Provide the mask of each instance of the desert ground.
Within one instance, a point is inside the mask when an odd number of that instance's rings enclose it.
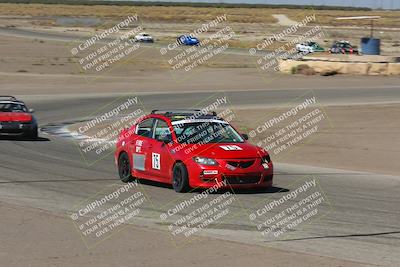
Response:
[[[167,43],[173,41],[178,35],[190,32],[203,24],[220,16],[226,14],[228,20],[207,32],[198,36],[202,39],[213,33],[218,29],[224,26],[229,26],[235,31],[235,37],[228,41],[232,47],[240,47],[247,48],[252,47],[264,39],[283,30],[295,22],[300,22],[308,16],[315,15],[315,19],[311,21],[292,35],[282,38],[279,42],[287,42],[312,27],[319,26],[323,28],[323,36],[317,40],[324,46],[329,47],[334,40],[348,40],[358,47],[360,38],[370,36],[371,22],[367,20],[336,20],[337,17],[370,16],[381,16],[381,19],[374,21],[374,38],[382,38],[382,50],[383,54],[393,55],[399,52],[400,42],[399,44],[400,30],[399,11],[346,11],[302,9],[256,8],[220,8],[166,7],[147,7],[143,6],[131,7],[105,6],[44,5],[36,4],[27,5],[5,4],[0,4],[0,26],[7,28],[17,28],[47,32],[59,32],[81,36],[93,35],[118,23],[130,15],[137,14],[139,18],[135,25],[141,25],[143,30],[153,35],[158,42]],[[276,44],[271,45],[272,49]]]

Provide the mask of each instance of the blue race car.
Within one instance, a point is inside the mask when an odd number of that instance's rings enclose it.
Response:
[[[198,38],[190,36],[191,35],[182,35],[177,38],[177,42],[181,45],[187,45],[191,46],[196,45],[200,45],[200,40]]]

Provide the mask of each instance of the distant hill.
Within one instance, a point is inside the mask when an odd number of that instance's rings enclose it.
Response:
[[[210,7],[233,8],[238,8],[242,7],[251,8],[280,8],[297,9],[301,8],[303,9],[326,10],[334,10],[365,11],[369,11],[373,9],[365,7],[339,6],[311,5],[280,4],[276,4],[246,3],[247,4],[241,3],[214,2],[216,3],[208,2],[180,2],[158,1],[105,1],[93,0],[95,1],[87,0],[0,0],[0,3],[14,3],[31,4],[35,3],[46,4],[55,4],[78,5],[105,5],[128,6],[179,6],[202,7]]]

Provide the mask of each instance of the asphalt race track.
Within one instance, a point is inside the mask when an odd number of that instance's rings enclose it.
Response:
[[[205,233],[219,238],[286,249],[380,265],[398,266],[398,255],[400,255],[400,202],[399,197],[400,177],[287,164],[277,164],[273,189],[261,192],[249,191],[235,191],[236,202],[232,205],[233,215],[220,224],[209,226]],[[72,140],[58,136],[41,133],[39,140],[34,142],[3,138],[0,142],[3,151],[0,155],[0,195],[3,201],[31,206],[67,215],[74,211],[73,206],[111,184],[119,183],[112,154],[90,166],[84,164],[80,153]],[[327,197],[320,209],[324,216],[312,221],[312,225],[296,228],[279,240],[265,241],[249,218],[252,209],[265,199],[276,200],[295,189],[297,180],[315,177]],[[98,108],[114,100],[117,95],[107,94],[101,95],[84,94],[68,96],[50,96],[22,97],[34,109],[41,126],[77,120],[83,118]],[[383,103],[400,102],[400,87],[365,88],[337,88],[314,90],[319,102],[324,105],[345,104]],[[165,223],[160,222],[159,215],[165,211],[165,203],[176,200],[179,195],[167,186],[143,181],[143,188],[152,202],[134,223],[147,228],[165,229]],[[238,108],[244,107],[277,106],[285,104],[287,100],[303,94],[310,90],[249,90],[226,93],[232,105]],[[140,94],[140,99],[148,110],[160,107],[186,107],[183,103],[193,103],[208,96],[211,92],[196,92],[194,93],[164,93],[161,98],[159,94]],[[199,193],[188,193],[185,198]],[[216,198],[220,194],[213,194],[209,197]],[[291,205],[289,201],[283,205]]]

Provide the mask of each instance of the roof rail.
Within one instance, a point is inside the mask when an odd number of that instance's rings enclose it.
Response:
[[[12,96],[1,96],[0,94],[0,99],[3,98],[4,98],[8,100],[15,100],[16,101],[17,100],[16,97]]]
[[[160,110],[153,110],[152,109],[151,114],[161,114],[166,115],[183,114],[193,114],[201,112],[203,110],[197,109],[170,109],[172,110],[164,109]],[[212,111],[210,115],[216,116],[218,114],[214,111]]]
[[[157,110],[152,110],[151,114],[156,114],[173,113],[193,113],[201,111],[197,109],[155,109]]]

